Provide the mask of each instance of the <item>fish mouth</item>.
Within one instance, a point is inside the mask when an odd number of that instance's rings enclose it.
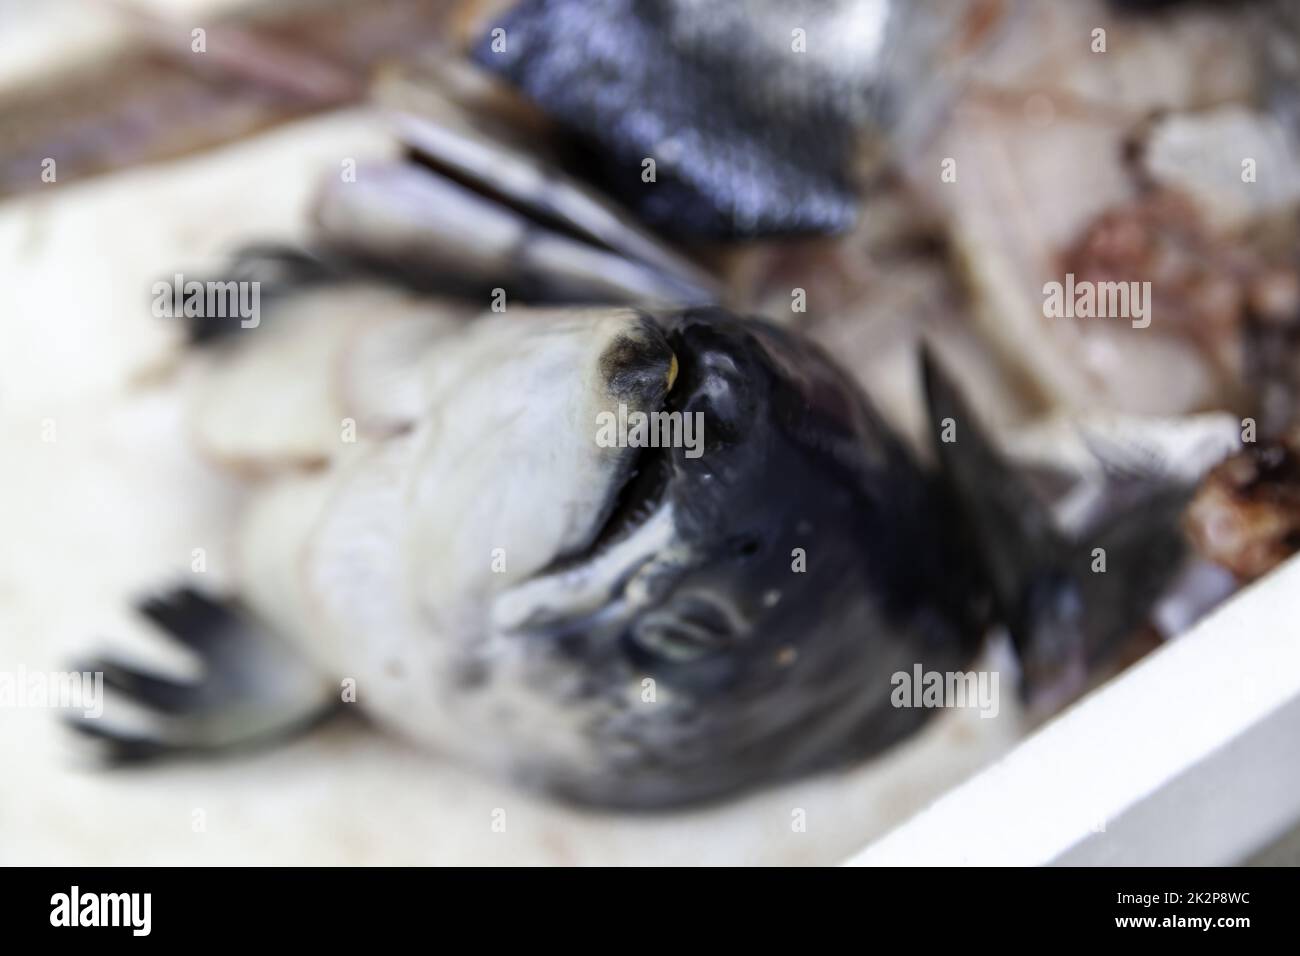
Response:
[[[630,537],[664,506],[674,472],[673,447],[655,444],[625,448],[590,531],[583,542],[559,555],[537,573],[539,577],[562,573],[594,561]],[[645,408],[646,413],[676,411],[679,400],[671,386],[658,408]],[[667,336],[675,368],[685,360],[679,337]]]
[[[652,428],[650,445],[625,447],[588,533],[579,544],[560,553],[536,573],[536,578],[562,574],[593,563],[633,535],[666,505],[673,474],[673,447],[659,444]],[[672,387],[677,380],[689,381],[688,369],[692,357],[680,333],[656,323],[656,332],[662,335],[672,353],[672,365],[667,392],[659,403],[639,410],[647,413],[680,411],[686,400],[685,395]]]
[[[598,520],[591,542],[577,558],[594,557],[629,537],[663,505],[673,472],[670,447],[647,447],[628,450],[632,452],[619,480],[612,486],[610,496],[603,510],[604,520]]]
[[[649,580],[681,558],[671,498],[672,485],[678,472],[673,447],[656,443],[622,448],[599,507],[582,539],[497,598],[492,614],[495,626],[505,633],[561,634],[608,626],[627,617],[648,598]],[[690,382],[690,359],[681,337],[658,326],[657,331],[668,345],[680,380]],[[648,413],[679,411],[690,397],[672,387],[674,376],[669,374],[670,386],[661,398],[637,410]]]

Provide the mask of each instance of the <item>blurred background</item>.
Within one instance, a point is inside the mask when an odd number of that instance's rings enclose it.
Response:
[[[129,602],[155,584],[189,573],[198,548],[212,588],[228,578],[226,538],[245,480],[202,459],[188,443],[183,398],[199,374],[179,322],[152,315],[150,287],[176,273],[216,274],[249,245],[311,246],[394,282],[459,295],[471,317],[500,281],[522,302],[669,301],[683,286],[804,331],[834,351],[896,425],[919,443],[925,429],[913,355],[925,337],[960,377],[977,409],[1024,458],[1079,455],[1079,434],[1052,423],[1088,419],[1109,436],[1141,417],[1136,455],[1162,454],[1206,477],[1188,531],[1213,573],[1191,585],[1171,623],[1136,636],[1125,662],[1140,657],[1242,585],[1263,577],[1300,547],[1300,236],[1300,8],[1287,2],[1199,3],[831,0],[827,2],[308,0],[264,4],[205,0],[0,0],[0,529],[0,667],[57,670],[89,641],[109,637],[185,665],[130,613]],[[48,710],[0,711],[0,863],[833,863],[845,859],[1014,746],[1035,723],[1009,700],[996,720],[946,711],[917,736],[865,765],[695,811],[639,817],[579,811],[490,783],[350,722],[246,759],[102,775],[83,768]],[[502,273],[470,215],[418,221],[404,246],[385,244],[395,227],[382,195],[364,210],[329,187],[349,165],[411,160],[480,196],[484,214],[521,214],[566,238],[581,231],[534,194],[512,195],[492,170],[544,158],[549,195],[595,194],[615,219],[598,246],[633,263],[647,279],[623,283],[580,265]],[[1151,282],[1152,325],[1044,316],[1044,283],[1077,279]],[[1248,417],[1257,423],[1263,456],[1241,453],[1217,471]],[[1089,458],[1078,466],[1083,481],[1110,478]],[[496,808],[510,811],[507,833],[490,828]],[[481,283],[466,248],[487,256]],[[806,811],[807,831],[791,830],[795,809]]]

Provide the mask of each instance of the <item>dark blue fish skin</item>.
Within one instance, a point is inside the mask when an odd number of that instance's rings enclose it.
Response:
[[[526,0],[489,26],[472,54],[477,62],[509,80],[550,114],[588,141],[600,183],[652,227],[679,237],[727,238],[844,232],[855,223],[857,201],[848,172],[854,153],[862,90],[846,91],[804,69],[798,53],[775,54],[744,29],[729,34],[726,43],[690,47],[678,41],[679,10],[673,3],[638,0]],[[656,159],[656,182],[642,182],[644,159]],[[493,50],[493,29],[505,29],[505,50]]]

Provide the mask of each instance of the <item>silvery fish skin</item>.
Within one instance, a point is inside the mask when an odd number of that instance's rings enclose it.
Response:
[[[742,4],[704,4],[689,0],[526,0],[487,25],[473,56],[479,64],[509,79],[546,111],[589,139],[604,185],[648,224],[676,235],[718,237],[840,232],[853,225],[857,205],[853,176],[860,135],[880,106],[886,61],[901,41],[896,27],[903,11],[884,0],[840,0],[818,3],[765,0]],[[656,160],[655,180],[649,186],[642,176],[646,158]]]

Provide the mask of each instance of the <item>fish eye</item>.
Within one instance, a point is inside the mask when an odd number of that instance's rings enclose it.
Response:
[[[633,657],[642,661],[681,664],[699,660],[729,649],[735,645],[735,634],[728,618],[711,602],[690,598],[676,600],[666,607],[648,613],[632,624],[625,636]]]
[[[697,629],[670,623],[645,624],[639,622],[629,630],[628,639],[634,650],[634,656],[672,663],[686,663],[703,658],[715,652],[718,644],[714,635],[702,633]]]
[[[741,558],[749,558],[758,554],[762,549],[762,542],[756,535],[741,535],[732,538],[729,544],[732,552]]]

